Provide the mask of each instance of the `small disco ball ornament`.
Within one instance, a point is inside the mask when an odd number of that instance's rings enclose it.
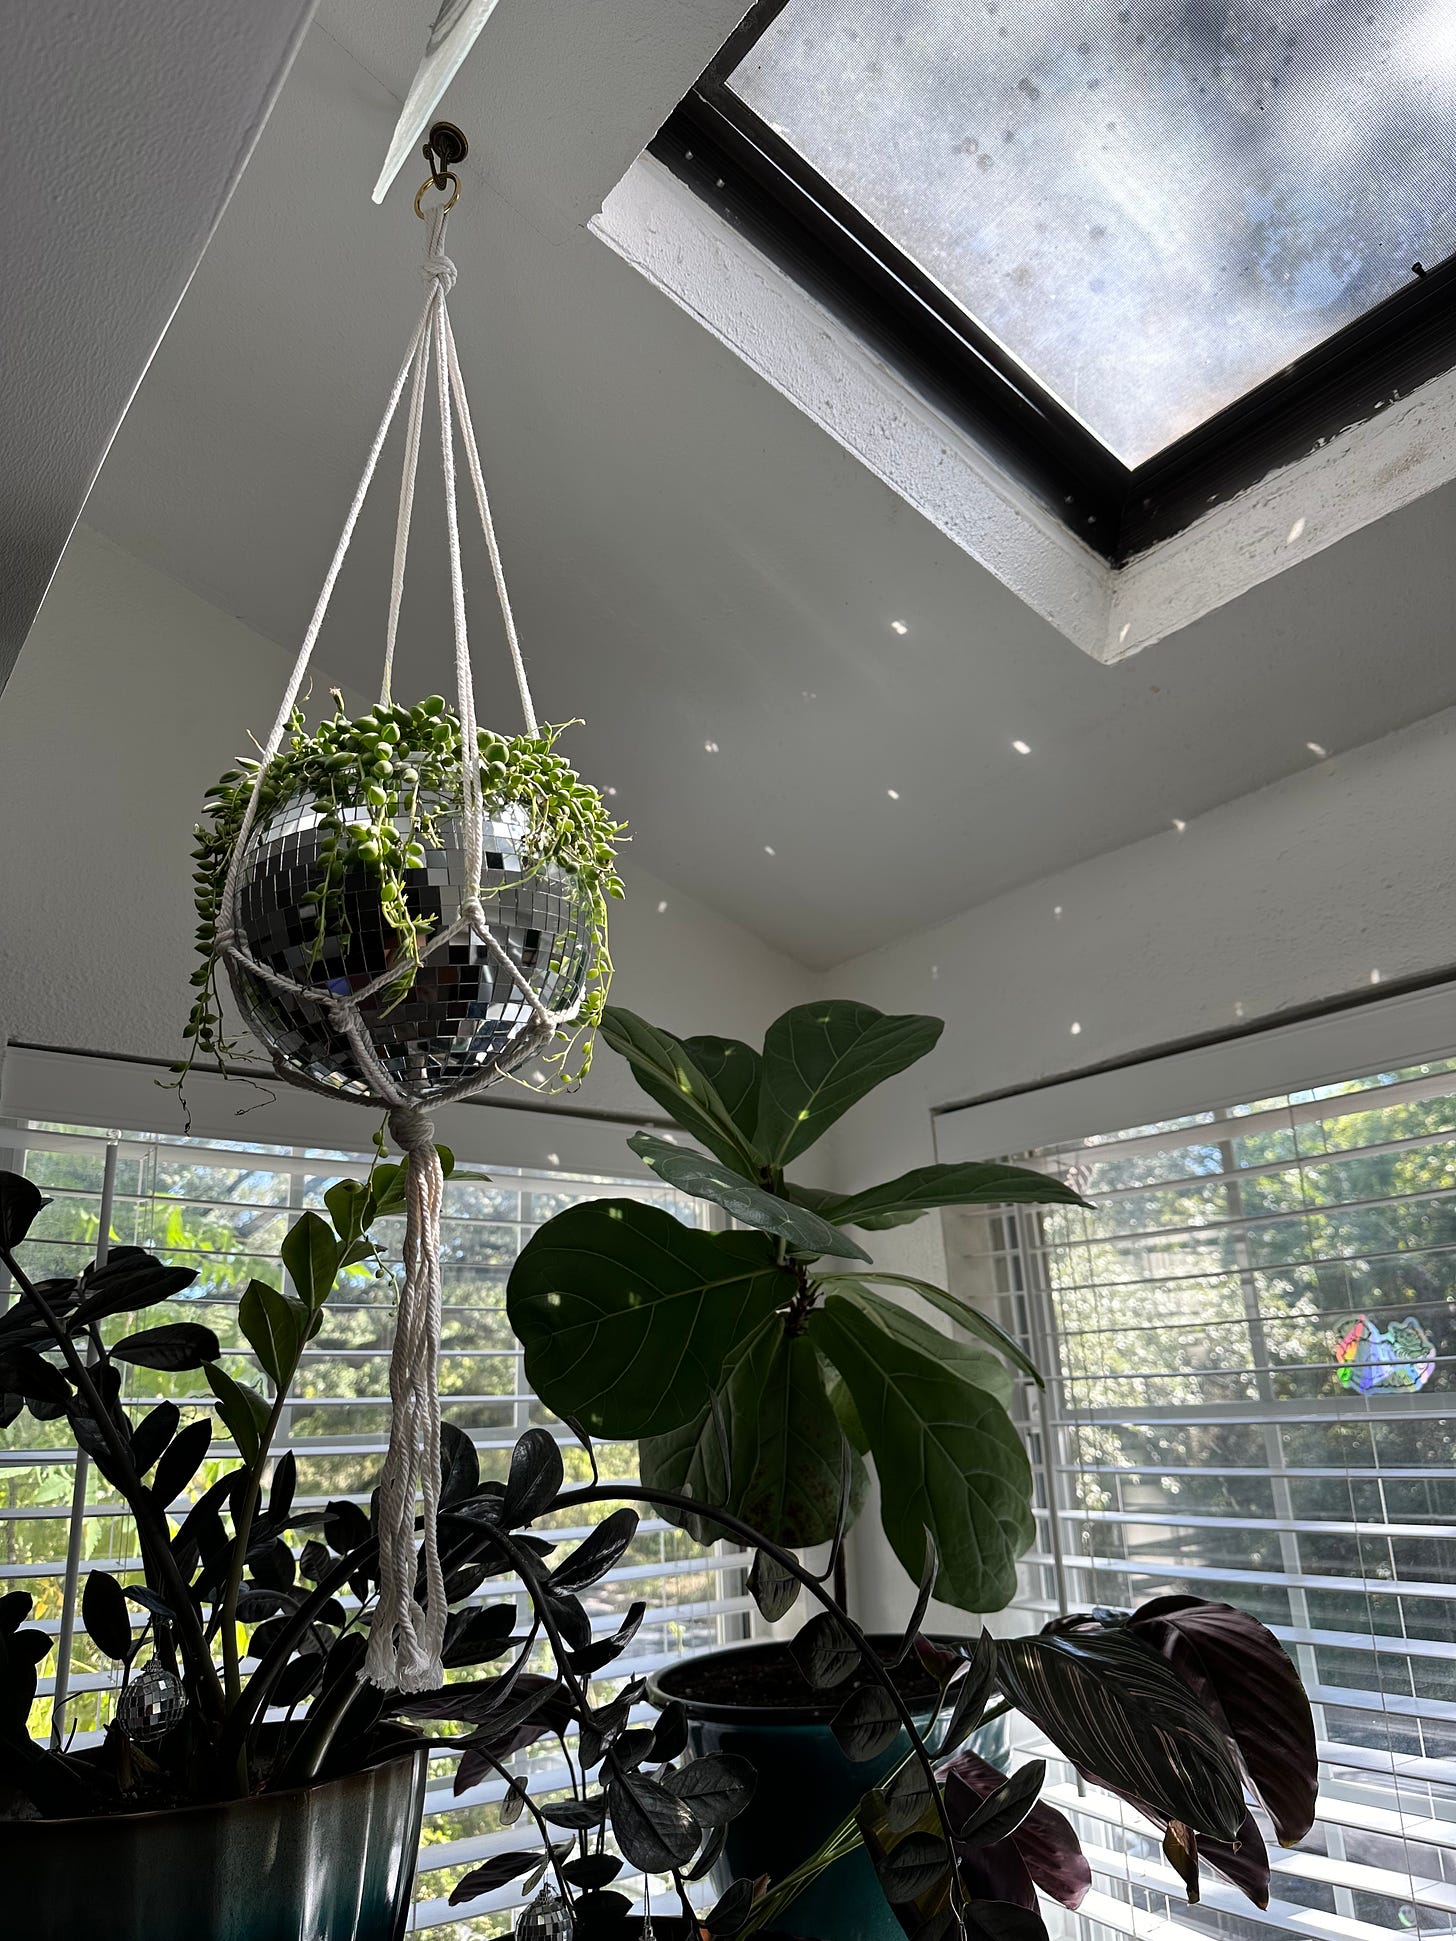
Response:
[[[129,1739],[139,1742],[148,1742],[161,1737],[179,1723],[186,1710],[186,1696],[180,1678],[153,1659],[129,1681],[121,1695],[116,1708],[116,1721]]]
[[[325,835],[310,799],[294,796],[260,824],[249,841],[240,875],[236,917],[239,942],[257,962],[297,984],[342,996],[361,990],[399,961],[399,938],[385,921],[378,878],[363,862],[348,869],[320,948],[319,891],[325,876],[319,853]],[[484,1066],[503,1076],[530,1054],[533,1011],[517,980],[492,960],[482,939],[473,935],[426,958],[403,998],[387,987],[360,1005],[360,1018],[377,1058],[413,1103],[427,1104]],[[540,1000],[552,1012],[568,1012],[583,994],[596,949],[591,904],[570,872],[549,864],[529,874],[521,853],[528,826],[524,811],[511,808],[485,818],[481,894],[492,931],[522,968]],[[250,1027],[272,1054],[313,1083],[362,1099],[373,1094],[346,1038],[319,1003],[263,981],[229,959],[231,983]],[[459,920],[465,888],[462,818],[436,807],[437,846],[424,845],[424,867],[404,872],[409,910],[437,936]],[[362,808],[345,814],[345,822],[366,823],[370,813]]]
[[[524,1909],[515,1926],[515,1941],[573,1941],[574,1923],[570,1909],[551,1886],[547,1884]]]

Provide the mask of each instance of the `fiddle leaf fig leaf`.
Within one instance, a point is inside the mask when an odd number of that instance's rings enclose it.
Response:
[[[859,1271],[855,1278],[860,1283],[902,1287],[914,1292],[965,1330],[989,1345],[1039,1387],[1044,1387],[1043,1377],[1017,1341],[994,1321],[947,1291],[921,1279],[873,1268]]]
[[[842,1114],[878,1085],[928,1054],[936,1045],[944,1028],[942,1020],[919,1016],[887,1016],[870,1006],[839,999],[793,1007],[770,1027],[764,1043],[757,1143],[770,1166],[780,1168],[813,1144]]]
[[[793,1276],[779,1266],[764,1235],[704,1232],[686,1227],[662,1210],[629,1200],[595,1200],[564,1210],[532,1237],[511,1270],[507,1292],[508,1318],[524,1349],[525,1376],[533,1392],[559,1414],[574,1416],[591,1434],[622,1438],[656,1435],[681,1427],[706,1406],[732,1348],[796,1291]]]
[[[757,1123],[761,1070],[761,1057],[755,1049],[741,1041],[712,1036],[693,1036],[683,1041],[685,1047],[716,1092],[751,1150]]]
[[[875,1292],[864,1276],[836,1275],[825,1277],[825,1284],[848,1300],[879,1327],[910,1347],[951,1368],[964,1380],[993,1394],[1004,1407],[1010,1407],[1015,1383],[1002,1360],[978,1342],[968,1342],[949,1335],[895,1301]]]
[[[1001,1163],[951,1163],[922,1166],[881,1184],[850,1195],[830,1195],[815,1204],[825,1218],[874,1230],[883,1225],[903,1224],[929,1210],[956,1205],[1065,1204],[1087,1207],[1089,1203],[1066,1182],[1030,1168]]]
[[[687,1044],[621,1007],[605,1007],[598,1033],[608,1046],[628,1060],[638,1085],[683,1128],[747,1178],[756,1180],[762,1169],[762,1160],[722,1096]],[[710,1051],[709,1062],[722,1066],[726,1061]]]
[[[736,1170],[699,1152],[641,1131],[627,1140],[630,1148],[666,1182],[697,1198],[721,1206],[740,1224],[787,1240],[797,1252],[869,1260],[859,1244],[812,1211],[747,1182]]]
[[[7,1171],[0,1171],[0,1246],[11,1251],[22,1242],[38,1214],[48,1202],[33,1183],[22,1175]]]
[[[706,1506],[723,1507],[784,1548],[804,1548],[828,1541],[834,1536],[840,1500],[842,1439],[839,1422],[825,1390],[819,1358],[808,1336],[788,1336],[778,1315],[773,1313],[734,1352],[715,1400],[682,1428],[642,1440],[639,1453],[643,1482],[649,1487],[688,1495]],[[664,1510],[700,1542],[711,1543],[724,1533],[711,1517]],[[851,1470],[852,1509],[862,1502],[867,1483],[862,1463],[855,1457]]]
[[[975,1613],[1002,1609],[1015,1593],[1017,1559],[1033,1539],[1030,1466],[1020,1439],[997,1395],[969,1381],[950,1356],[951,1342],[937,1336],[937,1353],[918,1344],[912,1333],[883,1326],[879,1316],[838,1292],[810,1317],[811,1336],[847,1383],[871,1447],[880,1484],[882,1523],[901,1564],[914,1576],[922,1569],[926,1531],[931,1532],[940,1560],[939,1597]]]

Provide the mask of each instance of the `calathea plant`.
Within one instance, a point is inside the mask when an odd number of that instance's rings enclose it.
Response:
[[[866,1455],[876,1463],[885,1532],[904,1566],[918,1580],[930,1545],[938,1564],[937,1596],[971,1612],[1000,1610],[1014,1593],[1016,1560],[1032,1537],[1030,1466],[1007,1411],[1014,1368],[1037,1377],[1018,1345],[997,1326],[938,1286],[879,1269],[852,1230],[872,1234],[949,1205],[1079,1201],[1070,1187],[1029,1169],[993,1164],[930,1164],[854,1194],[833,1194],[795,1181],[788,1171],[859,1099],[933,1050],[944,1026],[934,1017],[885,1015],[867,1005],[834,1000],[793,1008],[769,1028],[761,1050],[723,1037],[678,1038],[619,1007],[605,1008],[601,1036],[628,1060],[640,1085],[698,1147],[639,1132],[628,1143],[665,1182],[726,1210],[746,1231],[702,1232],[662,1210],[625,1198],[584,1203],[560,1213],[532,1238],[509,1276],[508,1309],[533,1390],[559,1412],[610,1438],[639,1438],[643,1482],[731,1510],[786,1547],[827,1542],[840,1524],[845,1473],[852,1515],[863,1501]],[[974,1338],[949,1338],[891,1296],[909,1289]],[[678,1519],[704,1540],[710,1524],[689,1508]]]

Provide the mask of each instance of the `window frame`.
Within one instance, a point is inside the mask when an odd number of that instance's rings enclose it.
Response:
[[[1456,256],[1432,267],[1412,266],[1414,280],[1135,469],[1125,465],[1018,361],[731,90],[728,78],[789,0],[759,0],[649,145],[650,153],[952,416],[999,465],[1113,567],[1182,530],[1209,510],[1456,365]]]

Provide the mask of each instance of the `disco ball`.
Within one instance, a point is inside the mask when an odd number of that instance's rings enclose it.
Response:
[[[240,873],[236,913],[237,940],[258,963],[302,986],[339,995],[360,991],[398,961],[398,938],[385,922],[376,875],[363,863],[349,869],[321,948],[318,943],[322,829],[310,797],[295,797],[280,806],[250,837]],[[376,1056],[413,1103],[427,1104],[474,1072],[496,1077],[516,1067],[531,1051],[532,1007],[515,979],[491,959],[481,938],[474,935],[427,958],[402,999],[387,987],[359,1005],[359,1015]],[[492,932],[522,967],[539,999],[553,1012],[570,1011],[585,990],[595,948],[591,901],[571,872],[549,865],[526,877],[520,849],[528,827],[524,810],[508,808],[484,819],[481,894]],[[229,958],[232,986],[251,1030],[283,1064],[315,1083],[360,1099],[374,1096],[346,1038],[318,1002],[265,982]],[[432,804],[440,847],[424,847],[424,866],[404,874],[409,909],[438,935],[459,920],[465,888],[462,818]],[[367,823],[368,810],[347,811],[345,822]]]
[[[186,1695],[179,1677],[153,1659],[128,1682],[117,1703],[116,1721],[129,1738],[138,1742],[147,1742],[161,1737],[180,1721],[186,1709]]]
[[[547,1884],[525,1907],[518,1918],[515,1929],[515,1941],[573,1941],[575,1925],[570,1910],[553,1888]]]

